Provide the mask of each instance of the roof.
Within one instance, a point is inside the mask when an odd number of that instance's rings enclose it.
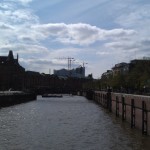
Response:
[[[27,74],[32,75],[42,75],[38,72],[32,71],[26,71]]]
[[[0,56],[0,63],[5,62],[7,60],[7,56]]]
[[[111,69],[115,69],[124,67],[130,65],[128,63],[122,62],[123,63],[115,64],[115,66]]]

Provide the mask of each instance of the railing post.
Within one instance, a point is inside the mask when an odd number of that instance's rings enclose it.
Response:
[[[146,104],[143,100],[142,103],[142,134],[148,135],[147,134],[147,115]]]
[[[122,120],[124,121],[126,118],[126,106],[124,97],[122,95]]]
[[[134,128],[135,126],[135,112],[134,99],[131,99],[131,128]]]
[[[116,96],[116,116],[119,117],[119,103],[118,96]]]
[[[107,107],[111,113],[112,110],[112,104],[111,93],[111,89],[108,89],[107,96]]]
[[[107,94],[105,94],[105,108],[109,108],[106,106],[108,105],[107,102]]]

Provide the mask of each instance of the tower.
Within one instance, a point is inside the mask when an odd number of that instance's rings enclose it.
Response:
[[[10,50],[6,61],[11,63],[14,62],[14,58],[12,50]]]
[[[17,52],[17,63],[19,60],[19,56]]]

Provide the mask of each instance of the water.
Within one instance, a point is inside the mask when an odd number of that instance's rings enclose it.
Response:
[[[118,119],[113,115],[109,113],[105,110],[93,102],[88,100],[83,97],[75,96],[65,96],[62,98],[43,98],[39,96],[37,101],[34,101],[1,109],[0,110],[0,150],[146,150],[150,149],[150,138],[142,136],[140,131],[135,130],[131,130],[128,123],[122,123],[121,119]]]

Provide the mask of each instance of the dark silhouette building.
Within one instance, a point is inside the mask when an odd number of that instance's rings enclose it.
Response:
[[[53,75],[41,73],[33,71],[25,71],[25,69],[21,66],[20,65],[18,61],[18,54],[16,59],[15,57],[14,59],[13,53],[10,49],[8,56],[0,56],[0,91],[7,90],[20,90],[35,91],[39,91],[39,93],[44,92],[63,92],[74,91],[82,89],[82,84],[88,80],[90,79],[88,78],[80,78],[85,76],[85,69],[84,67],[80,68],[77,68],[75,74],[75,77],[71,77],[71,76],[67,77],[61,77],[57,75]],[[73,73],[72,71],[72,76],[74,75]]]
[[[15,90],[19,90],[23,89],[24,85],[24,81],[25,69],[21,66],[20,65],[18,61],[18,54],[16,60],[13,55],[13,53],[10,49],[8,56],[0,56],[0,90],[7,90],[11,89]]]

